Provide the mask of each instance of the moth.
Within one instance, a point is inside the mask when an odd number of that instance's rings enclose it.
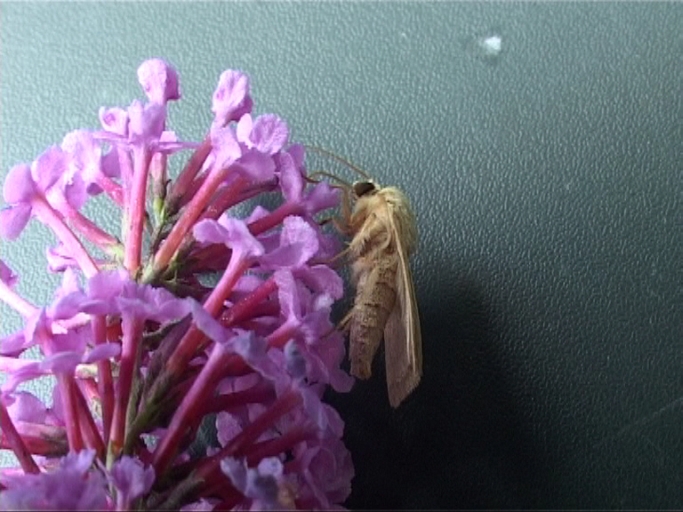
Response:
[[[364,176],[364,180],[342,187],[345,192],[342,207],[342,218],[334,223],[338,229],[352,239],[346,250],[350,256],[352,273],[356,291],[353,307],[342,323],[349,329],[349,355],[352,375],[360,379],[368,379],[371,375],[372,362],[383,339],[385,346],[385,360],[388,395],[391,407],[397,408],[419,384],[422,374],[422,342],[419,315],[409,259],[417,244],[417,231],[415,215],[405,194],[396,187],[382,187],[354,166],[341,160]],[[334,158],[341,158],[326,151],[314,148]]]

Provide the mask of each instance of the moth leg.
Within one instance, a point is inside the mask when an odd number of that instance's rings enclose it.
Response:
[[[347,222],[342,218],[337,217],[333,216],[329,216],[317,222],[319,226],[323,226],[327,224],[332,223],[335,229],[339,232],[345,235],[350,235],[350,228]]]
[[[325,225],[331,222],[337,231],[346,236],[352,235],[352,230],[349,221],[352,214],[352,207],[351,203],[350,190],[346,188],[340,187],[338,188],[342,191],[341,206],[341,216],[332,216],[322,219],[317,223],[321,226]]]
[[[354,309],[353,306],[350,310],[338,324],[337,329],[341,331],[348,331],[350,328],[350,323],[353,317],[354,313]]]
[[[322,264],[329,265],[335,262],[341,258],[347,255],[350,251],[350,246],[347,246],[346,248],[338,253],[332,257],[325,260],[316,260],[317,263]]]

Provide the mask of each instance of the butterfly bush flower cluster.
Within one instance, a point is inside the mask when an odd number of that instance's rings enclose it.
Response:
[[[126,108],[102,108],[99,113],[101,129],[73,131],[30,163],[11,168],[3,186],[5,206],[0,212],[0,236],[10,240],[19,237],[29,221],[36,219],[53,231],[57,243],[47,250],[47,268],[63,277],[50,305],[35,305],[16,291],[17,277],[5,262],[0,261],[0,298],[23,317],[24,328],[0,340],[0,370],[6,376],[0,390],[0,448],[13,451],[21,466],[0,471],[0,508],[92,510],[169,509],[194,510],[338,508],[349,495],[354,466],[342,441],[344,423],[334,409],[321,400],[327,387],[346,393],[354,380],[339,367],[345,354],[342,336],[330,321],[332,304],[343,295],[343,281],[328,263],[340,249],[338,240],[321,230],[318,215],[339,205],[338,191],[323,182],[314,184],[306,177],[303,146],[290,144],[287,124],[275,114],[253,115],[248,76],[232,69],[222,73],[212,99],[213,121],[202,142],[184,141],[167,128],[168,103],[181,98],[177,72],[163,60],[151,59],[139,66],[138,77],[148,101],[134,101]],[[109,233],[84,214],[83,208],[95,196],[111,201],[120,212],[121,233]],[[52,378],[53,392],[48,404],[26,390],[26,383],[36,378]],[[176,179],[169,179],[168,163],[180,158],[184,166]],[[272,210],[256,205],[261,194],[280,199]],[[241,219],[237,211],[251,212]]]

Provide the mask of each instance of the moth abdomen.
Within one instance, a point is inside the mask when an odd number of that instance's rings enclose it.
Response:
[[[397,268],[396,263],[390,264],[380,261],[374,266],[365,269],[358,276],[357,293],[350,325],[350,350],[351,374],[360,379],[368,379],[371,375],[371,368],[372,362],[384,335],[384,328],[391,313],[394,308],[397,297],[396,284],[396,276]]]

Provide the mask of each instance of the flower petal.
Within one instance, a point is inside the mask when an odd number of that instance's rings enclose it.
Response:
[[[179,100],[180,96],[177,72],[172,66],[162,59],[150,59],[143,62],[139,67],[137,71],[138,79],[149,100],[153,103],[165,104],[168,100]]]
[[[147,493],[151,488],[154,482],[155,474],[153,467],[144,465],[139,459],[124,455],[114,463],[110,471],[111,480],[114,485],[121,494],[124,502],[130,502]]]
[[[251,111],[253,104],[251,97],[249,95],[249,79],[247,75],[237,70],[227,70],[220,75],[217,87],[213,95],[212,110],[215,115],[214,125],[222,126],[239,119],[245,114]]]
[[[32,209],[28,204],[19,204],[17,205],[0,210],[0,236],[9,240],[14,240],[19,236],[26,226],[31,217]]]
[[[33,197],[37,192],[37,188],[32,176],[31,169],[27,164],[20,164],[13,167],[6,176],[4,184],[3,193],[4,200],[9,204],[25,203],[30,202]]]

